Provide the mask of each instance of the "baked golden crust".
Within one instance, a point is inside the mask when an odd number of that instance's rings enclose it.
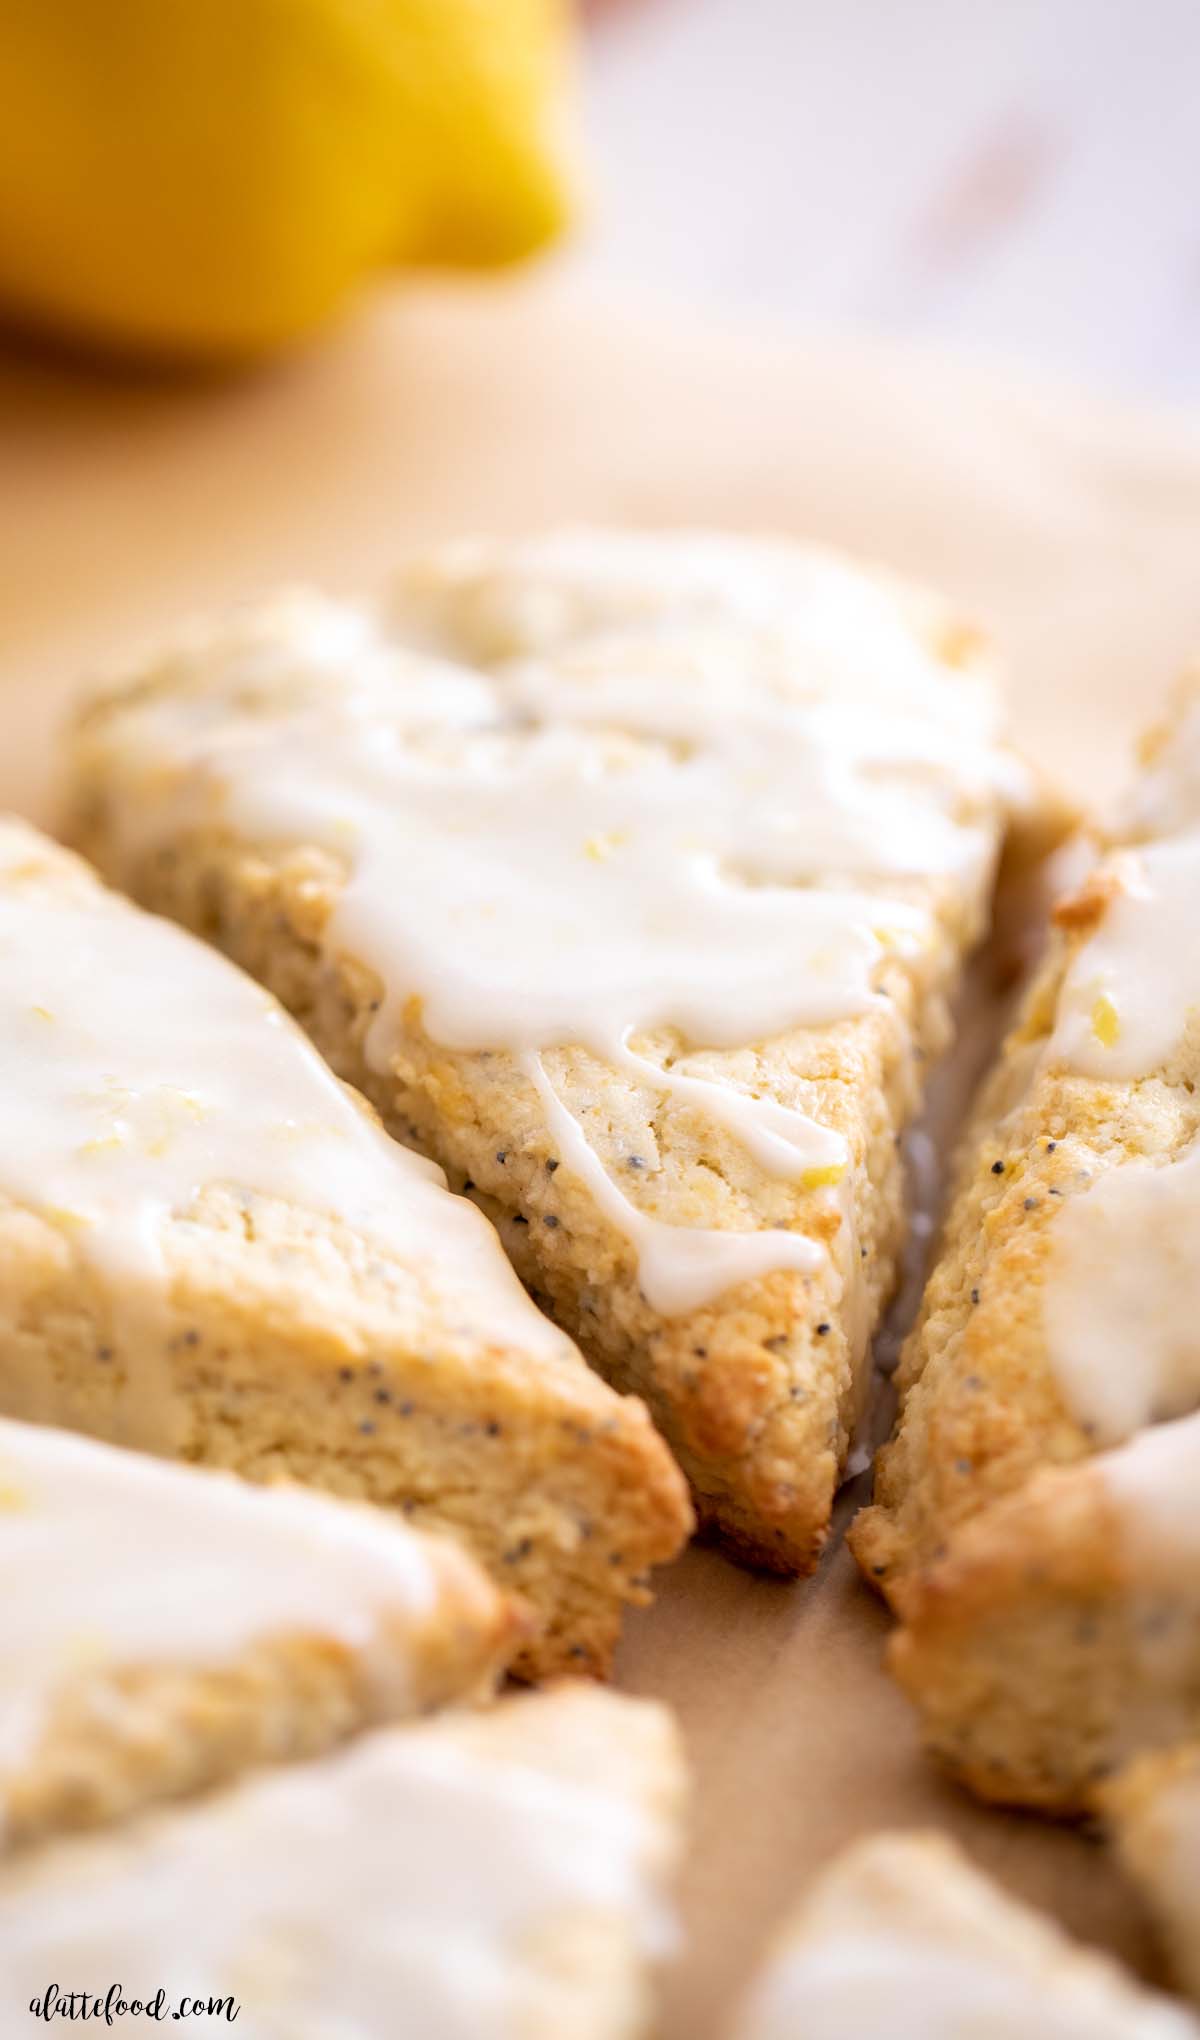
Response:
[[[639,1286],[635,1248],[560,1156],[533,1084],[507,1053],[459,1053],[432,1042],[411,1009],[383,1069],[367,1056],[365,1038],[382,989],[358,957],[330,951],[324,938],[346,884],[346,865],[313,843],[269,841],[223,825],[199,827],[158,807],[148,837],[124,829],[121,817],[182,769],[165,754],[147,764],[147,723],[177,689],[194,697],[205,677],[185,661],[84,715],[73,744],[70,833],[118,884],[217,943],[284,1000],[339,1072],[369,1095],[393,1133],[437,1159],[493,1219],[523,1280],[609,1380],[644,1397],[691,1483],[699,1515],[750,1561],[791,1573],[815,1564],[867,1385],[867,1338],[892,1293],[905,1228],[898,1137],[919,1101],[923,1071],[949,1037],[948,1008],[963,956],[982,933],[1006,807],[997,791],[960,797],[994,853],[972,880],[932,876],[889,883],[930,913],[933,936],[919,954],[887,956],[876,979],[882,1002],[858,1017],[730,1050],[695,1052],[667,1031],[635,1042],[646,1059],[795,1109],[842,1135],[851,1153],[845,1192],[860,1270],[850,1278],[831,1253],[811,1275],[780,1269],[672,1317],[650,1307]],[[735,1231],[776,1226],[828,1245],[837,1222],[820,1193],[770,1175],[691,1101],[668,1095],[579,1048],[547,1052],[545,1073],[622,1194],[667,1223]],[[487,666],[621,626],[657,631],[668,600],[654,582],[594,591],[486,554],[477,571],[467,548],[412,571],[404,611],[442,649]],[[971,686],[985,686],[979,647],[938,605],[909,596],[914,631]],[[256,680],[254,702],[237,701],[234,713],[286,715],[286,698]]]
[[[213,1668],[154,1662],[103,1675],[80,1675],[65,1685],[34,1749],[0,1792],[0,1847],[16,1849],[73,1831],[114,1824],[153,1802],[192,1796],[257,1766],[304,1760],[318,1755],[382,1718],[360,1658],[334,1636],[301,1632],[267,1638],[240,1652],[236,1663]],[[423,1716],[454,1701],[481,1696],[505,1667],[529,1631],[517,1605],[496,1595],[490,1607],[480,1608],[482,1575],[472,1600],[450,1583],[427,1621],[402,1637],[412,1656],[412,1676],[402,1711]],[[374,1647],[387,1649],[386,1634]]]
[[[1200,1715],[1200,1583],[1184,1566],[1169,1572],[1145,1565],[1127,1517],[1105,1479],[1106,1457],[1074,1466],[1044,1469],[961,1525],[942,1558],[908,1576],[895,1592],[901,1625],[889,1644],[888,1666],[921,1713],[926,1746],[970,1789],[985,1799],[1070,1815],[1094,1809],[1103,1787],[1140,1749],[1169,1745],[1195,1729]]]
[[[84,840],[136,896],[211,938],[284,1001],[342,1077],[364,1090],[395,1134],[439,1160],[456,1188],[469,1184],[537,1301],[574,1329],[587,1355],[617,1387],[653,1397],[654,1417],[692,1481],[699,1510],[750,1560],[785,1571],[809,1569],[819,1554],[860,1401],[839,1275],[831,1260],[811,1278],[781,1270],[707,1307],[667,1320],[652,1312],[638,1289],[634,1251],[559,1160],[534,1088],[506,1055],[474,1056],[441,1049],[413,1024],[383,1076],[370,1069],[362,1046],[377,996],[375,984],[352,960],[323,961],[319,934],[337,899],[338,883],[320,852],[284,854],[219,838],[192,838],[144,869],[113,865],[102,836],[89,827]],[[892,1290],[903,1221],[897,1130],[909,1110],[908,1052],[900,1013],[912,998],[901,985],[889,1009],[812,1037],[688,1061],[689,1071],[728,1069],[786,1103],[801,1101],[846,1135],[854,1150],[858,1230],[869,1315],[876,1319]],[[783,1224],[818,1233],[829,1218],[791,1185],[757,1183],[745,1157],[675,1101],[665,1100],[580,1051],[556,1051],[545,1060],[566,1103],[587,1121],[591,1144],[616,1171],[629,1155],[650,1158],[669,1186],[655,1206],[661,1216],[686,1205],[701,1222],[739,1217],[771,1200]],[[695,1155],[723,1148],[700,1193],[687,1184]],[[930,995],[927,1039],[939,1041],[944,1018],[941,1001]]]
[[[1086,937],[1085,928],[1059,928],[993,1073],[984,1083],[964,1139],[957,1182],[917,1322],[905,1344],[897,1377],[902,1406],[895,1434],[876,1461],[874,1503],[855,1520],[849,1539],[865,1575],[890,1597],[898,1580],[940,1555],[958,1524],[1017,1486],[1042,1464],[1070,1464],[1096,1449],[1067,1408],[1049,1367],[1042,1304],[1053,1247],[1053,1228],[1071,1196],[1131,1157],[1183,1149],[1200,1126],[1200,1104],[1182,1084],[1174,1093],[1155,1080],[1125,1085],[1115,1106],[1112,1087],[1043,1061],[1068,963]]]
[[[312,1756],[363,1728],[487,1694],[530,1629],[530,1621],[455,1542],[420,1536],[380,1511],[358,1509],[300,1489],[269,1493],[241,1481],[109,1448],[65,1432],[0,1420],[0,1569],[6,1645],[0,1690],[0,1853],[66,1830],[114,1821],[152,1801],[194,1793],[253,1766]]]
[[[444,1293],[428,1268],[364,1244],[335,1218],[264,1195],[215,1187],[200,1190],[189,1209],[171,1214],[162,1243],[173,1327],[161,1352],[128,1351],[103,1282],[68,1234],[39,1211],[0,1195],[0,1402],[8,1414],[71,1427],[114,1442],[133,1442],[262,1481],[288,1479],[399,1510],[414,1525],[457,1533],[501,1584],[530,1604],[539,1629],[518,1660],[525,1673],[608,1669],[623,1605],[645,1601],[649,1568],[674,1556],[689,1533],[690,1513],[682,1480],[641,1404],[612,1394],[563,1339],[521,1346],[489,1329],[480,1299]],[[56,887],[74,902],[99,889],[78,859],[23,830],[45,876],[48,914]],[[165,1388],[152,1412],[138,1406],[131,1376],[150,1364]]]
[[[1129,882],[1123,852],[1117,848],[1056,908],[1051,943],[996,1067],[984,1082],[966,1130],[937,1257],[897,1375],[902,1406],[893,1439],[877,1460],[874,1503],[854,1523],[850,1540],[866,1577],[888,1595],[907,1573],[940,1555],[957,1524],[1019,1485],[1038,1467],[1082,1460],[1104,1443],[1069,1411],[1050,1365],[1045,1307],[1056,1229],[1072,1200],[1130,1162],[1178,1160],[1200,1131],[1200,1016],[1180,1014],[1180,1030],[1164,1062],[1131,1078],[1090,1075],[1046,1054],[1070,966]],[[1200,684],[1190,675],[1178,692],[1170,725],[1178,753],[1165,763],[1166,734],[1156,735],[1149,760],[1165,783],[1152,791],[1164,816],[1184,799]],[[1130,832],[1139,839],[1154,816],[1148,780],[1141,801],[1131,803]]]
[[[1189,1155],[1200,1131],[1200,1019],[1179,991],[1179,1026],[1169,1046],[1139,1074],[1096,1075],[1049,1046],[1065,1012],[1069,971],[1121,900],[1141,896],[1148,929],[1158,911],[1125,850],[1113,850],[1059,908],[1049,954],[972,1115],[937,1260],[900,1366],[900,1422],[877,1464],[874,1502],[853,1524],[849,1540],[865,1576],[888,1596],[903,1624],[889,1654],[893,1671],[922,1713],[930,1748],[981,1796],[1071,1813],[1089,1808],[1102,1781],[1140,1749],[1170,1743],[1200,1726],[1200,1584],[1187,1535],[1158,1521],[1156,1496],[1190,1489],[1191,1372],[1157,1381],[1136,1350],[1087,1351],[1093,1386],[1069,1395],[1060,1361],[1063,1238],[1100,1188],[1153,1180]],[[1126,823],[1135,841],[1160,825],[1171,856],[1171,825],[1191,829],[1189,780],[1196,730],[1194,681],[1180,693],[1172,725],[1174,752],[1159,739],[1151,761],[1163,783],[1141,786]],[[1105,1433],[1095,1396],[1109,1369],[1134,1382],[1128,1429]],[[1140,1311],[1149,1350],[1161,1336],[1165,1300],[1149,1295]]]

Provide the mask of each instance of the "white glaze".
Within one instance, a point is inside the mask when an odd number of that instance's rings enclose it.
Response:
[[[233,1994],[242,2007],[233,2030],[251,2040],[481,2040],[554,2040],[592,2029],[599,1978],[594,1958],[582,1981],[573,1981],[560,1942],[580,1933],[615,1931],[643,1964],[662,1955],[669,1934],[662,1887],[674,1847],[663,1820],[609,1775],[598,1737],[571,1773],[554,1756],[557,1716],[576,1702],[565,1693],[505,1704],[461,1738],[453,1725],[384,1731],[331,1759],[242,1785],[196,1807],[144,1821],[111,1837],[47,1850],[0,1876],[0,1986],[6,2003],[23,2006],[55,1978],[63,1989],[94,1989],[120,1977],[127,1992]],[[620,1739],[629,1702],[605,1695],[611,1737]],[[512,1754],[512,1709],[526,1712],[527,1754]],[[543,1769],[538,1750],[543,1738],[552,1754]]]
[[[1128,1160],[1064,1202],[1053,1229],[1053,1260],[1045,1294],[1044,1323],[1056,1379],[1067,1404],[1097,1445],[1112,1445],[1130,1437],[1143,1426],[1181,1415],[1200,1403],[1200,1144],[1197,1140],[1175,1161]]]
[[[1096,1470],[1123,1525],[1123,1547],[1136,1577],[1146,1583],[1186,1588],[1196,1581],[1200,1567],[1200,1412],[1153,1426],[1096,1460]]]
[[[796,1928],[772,1962],[737,2033],[737,2040],[928,2040],[1131,2040],[1197,2040],[1198,2029],[1183,2011],[1138,1989],[1116,1966],[1070,1943],[1051,1923],[1014,1902],[944,1846],[918,1837],[884,1836],[853,1851],[821,1879]]]
[[[1126,1752],[1169,1747],[1194,1736],[1198,1621],[1200,1617],[1200,1412],[1172,1421],[1154,1424],[1090,1463],[1087,1476],[1102,1484],[1104,1503],[1104,1534],[1113,1548],[1129,1614],[1129,1646],[1139,1670],[1140,1686],[1131,1696],[1124,1740]]]
[[[198,1193],[211,1185],[272,1198],[343,1222],[395,1260],[416,1289],[428,1286],[446,1311],[523,1349],[559,1354],[566,1343],[523,1295],[486,1220],[467,1202],[446,1192],[441,1171],[397,1146],[367,1117],[273,1000],[205,945],[89,882],[24,824],[0,823],[0,1060],[5,1088],[0,1190],[53,1225],[100,1276],[108,1295],[129,1392],[122,1398],[123,1441],[169,1450],[177,1421],[165,1351],[174,1320],[165,1239],[169,1227],[186,1225]],[[53,1399],[15,1414],[52,1418]]]
[[[680,1227],[657,1219],[621,1194],[576,1120],[559,1099],[537,1056],[523,1057],[523,1066],[541,1100],[550,1132],[562,1163],[587,1185],[600,1211],[631,1240],[638,1256],[640,1288],[652,1308],[668,1316],[701,1306],[735,1284],[788,1265],[803,1273],[812,1273],[823,1264],[823,1251],[803,1234],[758,1232],[740,1233],[701,1227]]]
[[[1162,2000],[1137,2002],[1131,1992],[1116,1996],[1109,1978],[1070,1971],[1056,1981],[1039,1968],[1028,1973],[1005,1959],[982,1960],[974,1950],[898,1935],[847,1934],[825,1946],[800,1949],[780,1961],[739,2040],[874,2040],[1022,2040],[1033,2034],[1040,2040],[1197,2040],[1200,2029],[1179,2009]]]
[[[614,645],[635,638],[673,660],[678,639],[711,649],[710,670],[746,657],[746,649],[790,691],[923,710],[930,724],[974,736],[997,711],[988,686],[969,670],[949,674],[930,657],[923,631],[934,637],[945,618],[939,604],[862,569],[848,557],[791,539],[709,532],[566,528],[499,545],[487,540],[461,540],[411,564],[400,578],[395,605],[406,637],[486,666],[512,657],[576,655],[583,646],[606,660]]]
[[[1200,833],[1167,839],[1123,853],[1113,866],[1121,888],[1107,905],[1097,929],[1076,953],[1063,985],[1048,1055],[1091,1077],[1121,1081],[1144,1077],[1168,1062],[1200,1006],[1200,943],[1196,939],[1200,878]]]
[[[295,1489],[259,1490],[231,1476],[177,1466],[41,1427],[0,1420],[0,1566],[3,1649],[0,1653],[0,1826],[5,1778],[39,1737],[58,1692],[76,1680],[144,1666],[223,1667],[254,1641],[299,1634],[331,1637],[358,1655],[377,1711],[395,1712],[407,1707],[413,1669],[404,1630],[432,1610],[439,1593],[433,1546],[392,1518]]]
[[[1200,1257],[1194,1251],[1200,1207],[1200,1146],[1193,1145],[1172,1160],[1125,1160],[1064,1200],[1053,1227],[1043,1318],[1050,1362],[1068,1409],[1100,1446],[1130,1438],[1143,1425],[1181,1414],[1200,1400]],[[1120,853],[1108,867],[1117,884],[1096,929],[1076,952],[1064,981],[1046,1060],[1117,1085],[1167,1072],[1200,1009],[1200,943],[1196,938],[1200,888],[1200,833],[1185,832]],[[1186,780],[1176,759],[1169,784],[1183,789]],[[1177,812],[1185,822],[1191,808],[1181,792]]]
[[[250,838],[319,843],[346,859],[350,875],[324,940],[372,966],[385,989],[367,1044],[375,1068],[388,1065],[402,1013],[415,999],[430,1037],[453,1048],[513,1052],[547,1100],[542,1051],[576,1044],[619,1066],[654,1032],[671,1028],[693,1047],[728,1048],[861,1014],[878,999],[874,976],[887,949],[915,954],[933,940],[932,886],[977,909],[987,891],[1002,804],[1016,793],[1011,764],[994,747],[990,695],[928,652],[900,603],[868,577],[800,548],[704,540],[617,540],[590,534],[527,549],[489,574],[486,555],[465,547],[410,583],[388,620],[312,598],[294,598],[172,667],[170,688],[141,702],[120,735],[135,753],[120,826],[128,844],[154,842],[156,829],[223,820]],[[637,1208],[551,1104],[558,1140],[611,1219],[636,1242],[645,1291],[662,1311],[682,1311],[771,1266],[815,1267],[819,1250],[785,1231],[692,1237]],[[809,1183],[844,1217],[850,1205],[831,1191],[848,1158],[843,1144],[803,1114],[640,1060],[639,1079],[691,1095],[770,1172]],[[500,667],[467,669],[434,655],[520,653]]]

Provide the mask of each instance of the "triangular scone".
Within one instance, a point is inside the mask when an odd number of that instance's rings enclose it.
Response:
[[[1044,1466],[1073,1462],[1200,1405],[1200,1022],[1200,945],[1195,937],[1200,885],[1200,673],[1182,685],[1171,721],[1149,743],[1143,773],[1113,831],[1119,844],[1059,908],[1054,941],[996,1069],[983,1088],[964,1147],[962,1172],[919,1319],[901,1357],[901,1422],[877,1464],[875,1505],[856,1520],[850,1539],[866,1575],[891,1596],[905,1576],[941,1555],[957,1526]]]
[[[1200,1414],[1147,1429],[1123,1447],[1070,1466],[1046,1468],[957,1528],[942,1557],[909,1575],[895,1592],[902,1625],[892,1641],[888,1663],[921,1713],[927,1745],[961,1780],[985,1798],[1072,1813],[1091,1808],[1114,1772],[1144,1749],[1161,1749],[1200,1732]]]
[[[1200,2004],[1200,1740],[1173,1751],[1145,1757],[1117,1779],[1104,1795],[1103,1808],[1110,1832],[1128,1874],[1145,1898],[1158,1925],[1177,1980]]]
[[[1139,1749],[1200,1732],[1200,1263],[1200,949],[1195,938],[1200,885],[1200,701],[1185,687],[1170,731],[1159,737],[1120,827],[1126,846],[1110,854],[1059,912],[1059,937],[978,1107],[962,1181],[918,1322],[901,1362],[901,1422],[877,1469],[875,1504],[854,1523],[850,1540],[865,1572],[886,1590],[905,1623],[892,1657],[898,1675],[922,1711],[930,1744],[972,1787],[986,1796],[1070,1810],[1088,1804],[1100,1780]]]
[[[684,1777],[672,1719],[658,1706],[579,1686],[510,1700],[485,1713],[381,1732],[322,1762],[252,1780],[197,1805],[139,1821],[113,1835],[43,1850],[0,1872],[0,1985],[7,2003],[26,2005],[58,1978],[60,1991],[96,1984],[96,1950],[126,1993],[162,1990],[168,2019],[187,1994],[234,2001],[237,2032],[252,2040],[293,2040],[317,2032],[376,2040],[634,2040],[649,2030],[653,1967],[671,1947],[670,1885],[679,1851]]]
[[[455,1530],[503,1584],[526,1598],[542,1628],[520,1661],[526,1670],[607,1666],[624,1602],[645,1599],[645,1570],[675,1553],[689,1526],[684,1483],[641,1406],[608,1390],[524,1295],[480,1212],[445,1190],[439,1172],[390,1141],[268,995],[208,948],[106,891],[79,861],[18,822],[0,823],[0,1053],[4,1138],[0,1151],[0,1407],[7,1413],[268,1480],[281,1477],[397,1508],[419,1526]]]
[[[892,1289],[904,1227],[900,1132],[916,1106],[962,957],[982,931],[1016,768],[996,747],[994,699],[973,638],[936,605],[832,558],[780,541],[583,534],[510,547],[456,546],[411,571],[386,615],[300,596],[188,643],[135,687],[85,715],[74,744],[71,832],[126,889],[212,938],[284,998],[339,1070],[366,1090],[398,1136],[435,1156],[496,1220],[520,1274],[605,1375],[643,1394],[691,1480],[701,1513],[756,1562],[799,1571],[815,1562],[867,1384],[869,1336]]]
[[[419,1713],[489,1686],[525,1632],[519,1613],[456,1543],[415,1533],[390,1515],[294,1487],[268,1491],[227,1475],[168,1464],[49,1428],[0,1421],[0,1851],[58,1831],[113,1820],[148,1801],[193,1792],[255,1764],[310,1756],[366,1726]]]
[[[856,1845],[826,1870],[783,1934],[734,2032],[733,2040],[961,2040],[1155,2040],[1197,2040],[1200,2029],[1183,2009],[1143,1989],[1112,1960],[1072,1942],[1055,1923],[1014,1900],[971,1865],[952,1843],[938,1834],[881,1834]]]

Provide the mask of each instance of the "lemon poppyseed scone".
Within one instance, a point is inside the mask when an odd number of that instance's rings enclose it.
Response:
[[[1194,940],[1195,904],[1200,894],[1200,680],[1183,686],[1172,723],[1153,739],[1142,780],[1119,822],[1124,840],[1058,909],[1056,938],[995,1071],[985,1084],[965,1144],[961,1177],[917,1324],[901,1357],[901,1423],[877,1466],[875,1506],[859,1517],[851,1537],[864,1569],[885,1590],[941,1551],[956,1524],[1020,1484],[1038,1465],[1070,1463],[1200,1404],[1200,1281],[1190,1247],[1200,1200],[1200,946]]]
[[[1104,1795],[1103,1810],[1123,1864],[1145,1898],[1160,1929],[1174,1972],[1182,1986],[1200,2003],[1200,1741],[1172,1751],[1145,1757],[1120,1776]]]
[[[61,1993],[120,1978],[126,1997],[163,1990],[168,2018],[188,1994],[235,2003],[237,2031],[252,2040],[293,2040],[316,2033],[375,2040],[635,2040],[649,2030],[653,1969],[672,1943],[669,1891],[680,1849],[683,1778],[677,1736],[665,1709],[579,1685],[506,1701],[484,1713],[380,1732],[321,1762],[251,1780],[190,1807],[144,1818],[110,1835],[48,1847],[0,1870],[0,1988],[7,2003],[26,2005],[57,1978]]]
[[[960,1189],[901,1370],[902,1419],[878,1466],[875,1505],[855,1523],[851,1540],[865,1572],[886,1590],[905,1623],[892,1662],[924,1714],[933,1746],[980,1792],[1067,1809],[1085,1803],[1104,1772],[1139,1746],[1200,1728],[1200,1657],[1181,1644],[1200,1609],[1200,1542],[1186,1501],[1200,1474],[1196,1427],[1171,1423],[1200,1405],[1200,1088],[1200,950],[1194,936],[1200,885],[1200,704],[1186,687],[1169,731],[1156,739],[1144,778],[1121,823],[1125,839],[1060,910],[1057,942],[980,1103]],[[1154,1481],[1170,1479],[1174,1520],[1154,1514]],[[1152,1639],[1165,1622],[1172,1635],[1160,1653]],[[1125,1499],[1114,1523],[1113,1483]]]
[[[609,1391],[520,1290],[485,1219],[445,1189],[439,1171],[392,1143],[266,994],[203,945],[108,893],[81,862],[20,823],[0,823],[0,1056],[4,1133],[0,1162],[0,1406],[5,1413],[267,1480],[283,1477],[400,1509],[415,1525],[457,1531],[495,1576],[526,1599],[541,1626],[520,1659],[525,1670],[607,1666],[623,1602],[645,1598],[645,1569],[678,1549],[690,1522],[683,1482],[642,1407]]]
[[[783,1933],[735,2031],[734,2040],[926,2040],[1168,2040],[1196,2040],[1200,2028],[1182,2008],[1141,1988],[1110,1959],[1072,1942],[1053,1922],[1007,1896],[940,1834],[897,1834],[875,1836],[851,1848],[826,1871]]]
[[[1186,1736],[1200,1736],[1200,1418],[1199,1414],[1145,1430],[1126,1445],[1068,1466],[1046,1468],[960,1526],[943,1557],[909,1576],[897,1599],[903,1622],[890,1647],[890,1668],[920,1710],[927,1745],[970,1788],[990,1799],[1073,1813],[1093,1808],[1107,1778],[1142,1750],[1167,1748]]]
[[[947,1039],[947,1004],[964,952],[983,931],[1005,819],[1026,782],[997,744],[995,699],[974,640],[935,604],[838,560],[785,542],[591,534],[511,546],[454,546],[413,567],[382,610],[296,596],[185,643],[136,685],[87,712],[74,735],[69,830],[117,883],[214,940],[283,998],[341,1074],[361,1085],[400,1138],[437,1158],[495,1219],[521,1276],[604,1375],[642,1394],[691,1480],[701,1515],[752,1560],[793,1572],[814,1563],[866,1388],[870,1334],[891,1291],[904,1227],[899,1135],[919,1100],[926,1061]]]
[[[167,1464],[48,1428],[0,1420],[0,1852],[63,1829],[113,1820],[151,1799],[189,1793],[253,1764],[308,1756],[368,1725],[417,1713],[489,1687],[523,1634],[519,1613],[457,1544],[417,1534],[386,1514],[296,1488],[267,1491],[226,1475]]]

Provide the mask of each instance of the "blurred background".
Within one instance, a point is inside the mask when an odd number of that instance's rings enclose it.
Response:
[[[697,304],[803,326],[860,325],[1003,353],[1110,388],[1179,397],[1200,395],[1200,8],[1191,0],[856,0],[596,0],[590,11],[584,99],[600,204],[588,261],[605,278],[684,294]]]
[[[234,359],[272,352],[319,328],[385,271],[498,267],[555,249],[550,269],[794,332],[848,327],[1013,357],[1102,388],[1180,398],[1200,393],[1200,6],[1189,0],[570,0],[171,0],[5,0],[0,29],[0,306],[14,322],[120,355]]]
[[[1200,641],[1200,116],[1200,0],[169,0],[2,0],[0,30],[0,677],[13,676],[0,729],[0,799],[48,813],[55,733],[69,698],[171,633],[179,617],[302,578],[350,592],[379,585],[406,549],[455,532],[605,521],[789,530],[876,557],[942,587],[992,631],[1009,656],[1014,726],[1038,756],[1099,788],[1120,780],[1132,728]]]

